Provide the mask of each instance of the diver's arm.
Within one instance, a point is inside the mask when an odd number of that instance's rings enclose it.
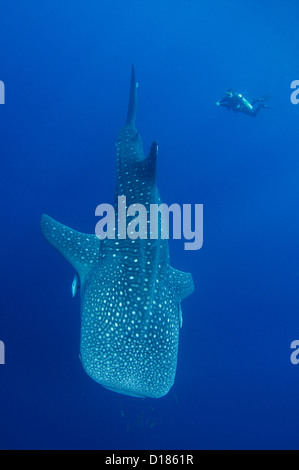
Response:
[[[222,106],[229,107],[229,101],[226,97],[216,102],[217,106]]]

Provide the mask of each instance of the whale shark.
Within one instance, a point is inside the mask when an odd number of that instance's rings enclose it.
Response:
[[[99,239],[95,234],[84,234],[68,227],[43,214],[41,221],[41,229],[45,238],[73,267],[76,272],[72,287],[73,297],[80,288],[81,304],[80,358],[84,369],[91,378],[107,389],[129,396],[159,398],[166,395],[174,384],[177,366],[179,331],[182,324],[181,302],[194,291],[192,275],[175,269],[170,266],[168,239],[162,236],[163,224],[161,220],[158,237],[136,238],[122,237],[117,222],[115,229],[115,237]],[[133,204],[143,204],[148,212],[151,204],[161,204],[156,182],[156,167],[158,148],[156,141],[152,143],[149,154],[145,157],[141,137],[135,126],[138,86],[133,65],[131,75],[128,112],[126,122],[120,130],[116,142],[117,164],[117,174],[115,196],[115,213],[119,214],[118,196],[126,196],[123,200],[127,207]]]

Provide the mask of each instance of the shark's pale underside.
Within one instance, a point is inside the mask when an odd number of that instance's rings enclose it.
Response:
[[[179,329],[182,323],[181,301],[193,292],[193,283],[191,275],[174,269],[170,265],[167,239],[161,239],[161,232],[158,239],[119,239],[117,225],[115,239],[100,240],[94,235],[83,234],[57,222],[48,216],[43,214],[41,224],[43,236],[72,264],[80,279],[81,293],[81,326],[80,357],[86,373],[96,381],[106,388],[126,395],[158,398],[167,394],[174,382],[176,372],[179,334]],[[131,85],[127,121],[118,134],[117,143],[117,180],[115,204],[115,213],[118,214],[118,196],[126,196],[126,207],[136,203],[142,204],[149,210],[150,204],[160,204],[160,199],[156,184],[156,168],[157,144],[153,142],[148,157],[144,155],[141,138],[135,127],[137,88],[134,68],[132,68]],[[72,288],[74,295],[78,285],[76,276]]]

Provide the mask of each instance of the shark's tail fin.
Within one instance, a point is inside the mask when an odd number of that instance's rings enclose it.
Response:
[[[136,82],[135,71],[134,66],[132,66],[131,79],[130,93],[128,111],[126,124],[135,127],[135,122],[137,106],[137,91],[138,85]]]

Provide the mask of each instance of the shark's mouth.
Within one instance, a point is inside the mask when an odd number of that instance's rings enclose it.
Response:
[[[105,388],[109,390],[117,393],[126,395],[139,398],[146,398],[146,395],[138,394],[135,392],[131,392],[128,390],[116,388],[109,386],[103,385],[104,387]]]

